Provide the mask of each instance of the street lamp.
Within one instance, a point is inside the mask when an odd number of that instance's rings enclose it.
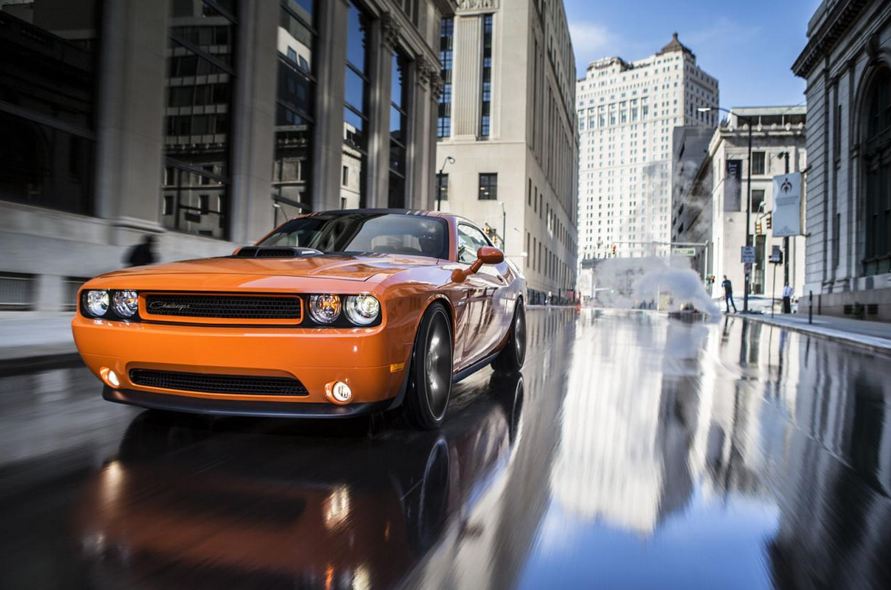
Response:
[[[504,202],[499,200],[498,202],[502,209],[502,249],[506,252],[506,211]]]
[[[442,181],[443,173],[445,169],[448,164],[455,164],[455,159],[451,156],[447,156],[444,160],[437,174],[437,211],[441,211],[442,189]]]
[[[748,150],[747,181],[746,233],[746,247],[752,247],[752,238],[750,225],[751,221],[752,187],[751,179],[752,167],[752,119],[746,116],[740,115],[722,107],[698,107],[696,111],[705,113],[714,110],[722,111],[735,116],[738,120],[742,120],[748,126]],[[748,271],[744,273],[744,301],[743,312],[748,313],[748,303],[750,275]]]

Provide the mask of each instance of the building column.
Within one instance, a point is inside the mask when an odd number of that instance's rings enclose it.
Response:
[[[436,160],[438,99],[442,91],[442,85],[439,68],[427,61],[423,56],[419,56],[415,62],[410,106],[411,134],[409,139],[406,186],[406,207],[414,209],[435,209],[435,204],[437,164]]]
[[[453,140],[476,140],[479,130],[482,56],[482,25],[480,15],[456,17],[454,23],[455,36],[454,40],[455,54],[453,73]]]
[[[232,152],[230,198],[230,240],[237,243],[253,242],[267,232],[272,226],[274,217],[271,196],[271,190],[275,129],[275,118],[278,62],[276,45],[279,10],[278,3],[240,0],[235,81],[232,120]]]
[[[368,106],[369,120],[366,132],[367,142],[367,168],[364,188],[366,197],[363,206],[371,208],[388,206],[389,172],[389,149],[390,101],[392,74],[391,69],[392,52],[398,43],[399,27],[386,12],[379,19],[374,20],[369,35],[369,79]]]
[[[341,169],[343,156],[345,71],[347,46],[347,24],[348,0],[332,0],[327,2],[317,3],[319,39],[325,41],[319,43],[316,52],[317,83],[315,97],[315,127],[313,132],[312,193],[312,210],[317,211],[338,209],[340,205]]]
[[[100,60],[97,137],[97,167],[96,216],[110,220],[108,242],[114,245],[126,245],[137,241],[145,232],[163,232],[160,223],[160,200],[164,145],[164,113],[166,97],[166,60],[168,44],[168,2],[146,2],[139,0],[118,0],[104,3],[102,30],[102,48]]]

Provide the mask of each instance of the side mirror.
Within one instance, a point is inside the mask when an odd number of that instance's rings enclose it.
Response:
[[[477,253],[477,259],[481,261],[484,264],[501,264],[504,260],[504,254],[500,249],[490,246],[482,246]]]
[[[452,273],[452,281],[459,283],[464,282],[469,275],[474,274],[479,271],[483,264],[501,264],[504,260],[504,256],[502,251],[497,248],[489,246],[483,246],[478,250],[476,259],[467,270],[459,269],[455,269]]]

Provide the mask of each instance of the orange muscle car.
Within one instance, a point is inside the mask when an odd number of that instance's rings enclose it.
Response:
[[[490,363],[505,372],[520,370],[525,354],[524,277],[471,221],[453,215],[401,210],[346,210],[308,214],[284,223],[254,246],[243,247],[230,256],[140,267],[108,273],[90,281],[81,288],[73,328],[75,342],[87,366],[103,381],[106,400],[172,411],[235,415],[312,417],[343,417],[400,407],[410,422],[421,429],[440,426],[448,405],[452,384]]]

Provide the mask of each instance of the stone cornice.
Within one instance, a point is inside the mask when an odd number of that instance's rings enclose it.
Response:
[[[799,77],[806,78],[823,55],[829,52],[849,29],[855,20],[869,3],[869,0],[840,0],[832,9],[818,30],[811,34],[807,44],[792,66],[792,71]]]

